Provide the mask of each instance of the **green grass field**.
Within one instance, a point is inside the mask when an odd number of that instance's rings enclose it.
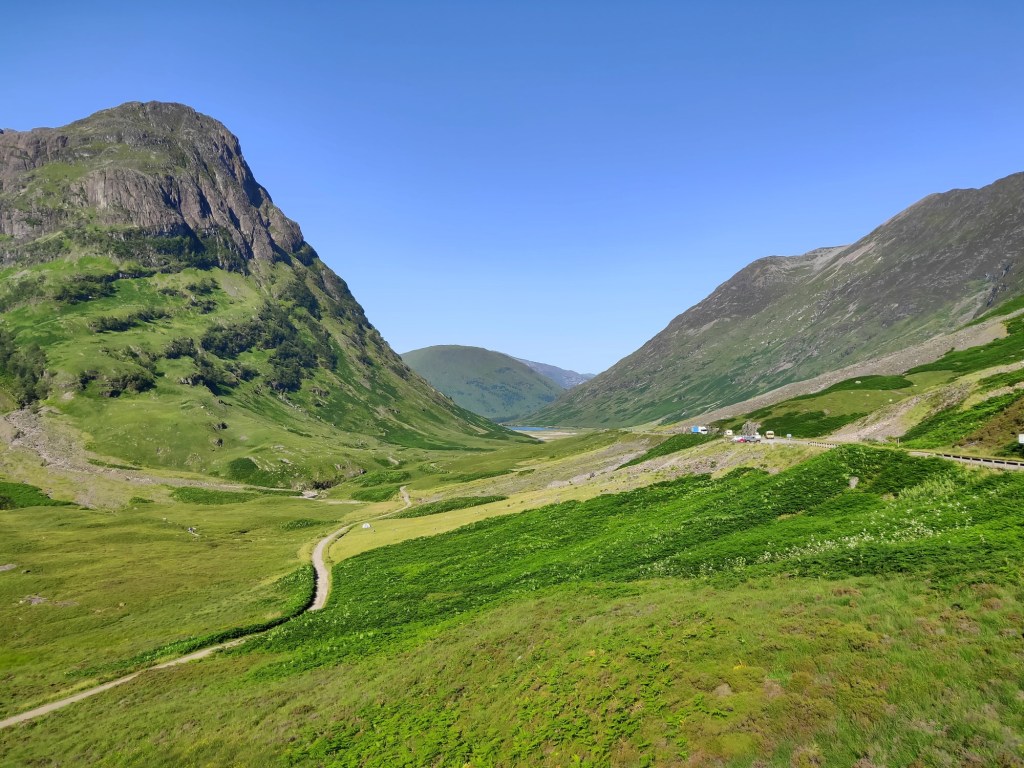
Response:
[[[22,728],[0,732],[0,761],[12,764],[358,766],[799,766],[1016,766],[1024,763],[1023,648],[1020,631],[1024,594],[1019,558],[1024,539],[1024,475],[977,470],[888,448],[736,445],[686,434],[663,440],[621,432],[591,432],[548,443],[517,441],[492,450],[438,450],[353,444],[366,471],[349,473],[315,502],[265,490],[121,485],[122,507],[24,506],[64,498],[72,480],[0,486],[19,508],[0,511],[0,582],[3,714],[12,713],[167,654],[288,617],[310,596],[309,551],[316,539],[344,522],[371,519],[332,546],[334,591],[325,611],[301,615],[199,664],[153,673]],[[919,405],[948,402],[907,434],[910,447],[992,443],[1020,417],[1020,393],[985,395],[1017,382],[1018,372],[992,373],[1005,339],[906,375],[854,379],[759,411],[762,428],[808,436],[918,394]],[[287,476],[287,463],[236,462],[225,466],[225,478],[265,486]],[[700,473],[670,480],[636,465],[678,452]],[[8,452],[3,461],[33,483],[50,472]],[[414,506],[401,512],[400,485],[408,487]]]
[[[718,478],[696,477],[482,521],[445,534],[367,552],[335,566],[334,583],[340,587],[323,613],[306,615],[211,661],[143,678],[122,693],[81,703],[31,729],[37,739],[0,731],[0,748],[9,760],[25,762],[60,759],[98,764],[391,765],[808,765],[1015,765],[1020,761],[1024,711],[1018,674],[1024,657],[1018,621],[1024,600],[1019,564],[1024,476],[973,471],[941,460],[912,458],[896,451],[851,447],[827,452],[774,475],[747,468]]]
[[[146,661],[156,650],[177,643],[280,617],[308,595],[309,576],[295,577],[308,561],[308,546],[336,525],[340,509],[294,499],[262,497],[248,502],[210,506],[156,503],[135,504],[118,510],[90,510],[69,506],[29,507],[0,511],[0,565],[14,565],[0,575],[0,667],[4,669],[0,714],[7,715]],[[307,522],[302,528],[288,527],[287,522],[298,518]]]
[[[725,419],[714,424],[721,429],[740,430],[746,421],[759,421],[762,430],[773,430],[778,435],[790,434],[800,438],[820,437],[837,430],[884,406],[921,391],[920,383],[915,379],[899,376],[865,376],[843,381],[815,393],[794,397],[735,418]]]
[[[635,466],[651,459],[669,455],[706,443],[715,438],[712,436],[688,433],[671,436],[657,445],[639,456],[623,464],[622,467]]]
[[[392,516],[392,519],[399,519],[421,517],[488,504],[506,500],[509,497],[498,495],[488,496],[454,497],[441,501],[417,505],[410,509]]]

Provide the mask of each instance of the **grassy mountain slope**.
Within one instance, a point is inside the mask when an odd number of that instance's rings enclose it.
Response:
[[[933,362],[915,366],[899,376],[865,376],[842,381],[814,393],[797,396],[736,416],[720,419],[713,424],[722,429],[737,429],[754,422],[762,429],[804,438],[835,434],[841,440],[882,440],[900,438],[907,447],[951,450],[980,456],[1021,457],[1023,449],[1017,436],[1024,433],[1024,316],[1016,314],[1005,320],[1006,335],[985,344],[948,352]]]
[[[404,353],[401,358],[414,370],[461,407],[496,421],[508,421],[520,418],[555,400],[563,389],[548,377],[538,373],[526,364],[504,354],[480,348],[454,345],[442,345],[429,347]]]
[[[65,761],[116,764],[430,765],[903,765],[1016,765],[1023,725],[1017,670],[1023,661],[1018,619],[1024,597],[1018,567],[1024,475],[981,472],[883,449],[849,447],[825,453],[776,474],[750,469],[681,480],[478,522],[455,531],[367,552],[335,566],[334,582],[347,584],[322,613],[302,617],[239,649],[198,665],[142,678],[115,697],[100,696],[69,708],[31,732],[0,731],[0,752],[13,762]]]
[[[0,384],[21,404],[42,400],[50,419],[71,423],[96,452],[148,465],[217,473],[234,479],[279,484],[294,482],[330,483],[356,470],[376,447],[460,448],[513,437],[439,395],[401,361],[370,323],[345,284],[321,260],[253,178],[235,138],[220,124],[181,105],[131,102],[62,128],[0,133]]]
[[[927,197],[850,246],[817,250],[799,257],[769,257],[752,263],[672,322],[642,348],[532,417],[539,423],[591,426],[637,424],[654,420],[675,421],[858,361],[890,352],[962,325],[994,306],[1024,293],[1024,275],[1019,256],[1024,248],[1024,174],[1015,174],[978,190],[957,190]]]
[[[595,374],[580,373],[567,369],[563,369],[553,365],[515,358],[517,360],[543,376],[550,379],[563,389],[570,389],[593,378]]]

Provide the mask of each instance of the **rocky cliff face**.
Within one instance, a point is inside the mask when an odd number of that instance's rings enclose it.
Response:
[[[1024,293],[1024,174],[1014,174],[982,189],[953,191],[927,197],[850,246],[820,249],[797,257],[769,257],[753,262],[671,323],[643,347],[591,381],[571,391],[534,417],[539,422],[587,426],[636,424],[659,419],[678,420],[850,364],[893,351],[955,329],[1005,299]]]
[[[179,104],[129,103],[61,128],[0,133],[0,338],[31,354],[30,377],[20,383],[16,400],[41,399],[87,433],[100,453],[142,463],[215,472],[241,480],[254,476],[276,484],[331,484],[393,447],[456,448],[515,438],[491,423],[460,408],[408,368],[373,327],[343,280],[327,267],[254,178],[236,139],[222,124]],[[0,388],[9,387],[15,372],[0,365]]]
[[[266,263],[308,250],[298,226],[277,208],[243,159],[238,139],[220,123],[183,105],[152,102],[126,104],[59,129],[42,128],[24,132],[6,131],[0,135],[0,232],[14,239],[6,249],[64,229],[91,225],[136,227],[151,235],[204,237],[223,232],[243,259]]]

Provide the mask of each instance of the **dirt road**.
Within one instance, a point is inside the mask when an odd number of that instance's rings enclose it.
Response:
[[[326,604],[330,588],[330,570],[325,561],[324,557],[331,543],[342,536],[350,529],[351,525],[346,525],[319,541],[313,551],[312,556],[312,562],[316,575],[316,584],[314,600],[307,610],[312,611],[321,610]]]
[[[147,672],[176,666],[207,657],[220,650],[237,646],[243,643],[248,638],[238,638],[231,641],[206,648],[141,670],[25,712],[0,720],[0,729],[5,728],[34,719],[126,683]],[[325,606],[330,590],[330,570],[325,560],[325,555],[332,543],[360,523],[353,523],[343,526],[317,542],[312,554],[312,562],[316,576],[314,599],[306,611],[319,611]],[[412,503],[406,487],[402,486],[400,490],[404,506],[397,511],[408,509]],[[390,512],[385,515],[395,514]]]

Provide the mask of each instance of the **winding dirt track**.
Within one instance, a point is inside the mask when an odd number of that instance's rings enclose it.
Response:
[[[253,634],[203,649],[135,672],[117,679],[98,685],[62,699],[41,706],[23,713],[0,720],[0,729],[26,722],[126,683],[147,672],[176,666],[207,657],[220,650],[240,645]],[[346,525],[325,537],[318,542],[312,553],[312,562],[316,575],[314,599],[305,612],[321,610],[325,606],[330,590],[330,570],[325,561],[325,555],[332,543],[361,522]],[[404,506],[399,511],[403,511],[412,505],[406,486],[400,488]]]

